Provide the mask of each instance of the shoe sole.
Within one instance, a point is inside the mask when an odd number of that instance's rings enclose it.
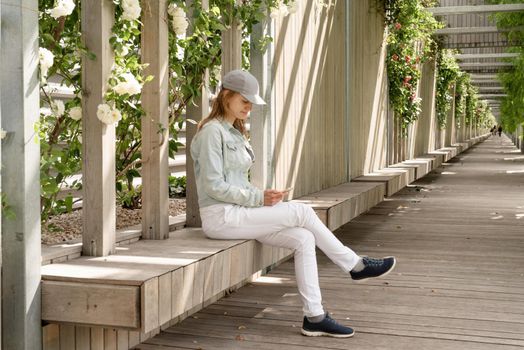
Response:
[[[394,260],[393,264],[390,268],[390,269],[386,271],[386,272],[382,274],[377,276],[364,278],[363,279],[353,280],[358,283],[361,282],[363,282],[370,279],[375,278],[387,276],[395,267],[396,265],[396,258],[392,257],[386,257],[383,259],[394,258]]]
[[[338,338],[345,338],[354,337],[352,336],[356,333],[355,332],[348,334],[335,334],[318,331],[309,331],[302,329],[301,328],[301,333],[305,336],[315,337],[324,336]]]

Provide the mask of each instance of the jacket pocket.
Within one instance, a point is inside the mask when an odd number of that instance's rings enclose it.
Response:
[[[242,151],[239,147],[239,145],[233,142],[225,143],[224,152],[224,161],[226,168],[231,169],[241,168],[243,163],[242,155]]]

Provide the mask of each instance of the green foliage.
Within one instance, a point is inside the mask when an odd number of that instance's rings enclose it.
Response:
[[[457,129],[462,127],[461,123],[462,117],[466,111],[466,102],[468,87],[471,83],[470,75],[464,72],[460,72],[457,77],[456,83],[455,94],[455,122]]]
[[[421,74],[421,64],[433,56],[435,48],[435,43],[431,36],[435,30],[441,26],[425,8],[425,6],[433,6],[436,1],[407,0],[405,1],[385,0],[384,4],[386,12],[386,22],[389,32],[388,39],[387,68],[389,84],[389,96],[396,118],[400,118],[404,135],[408,125],[417,120],[421,107],[421,102],[416,93]]]
[[[187,184],[187,180],[186,176],[174,177],[176,176],[169,176],[169,196],[170,198],[181,197],[185,197],[186,195]]]
[[[439,51],[437,58],[437,68],[436,91],[436,109],[438,124],[441,129],[446,128],[447,115],[454,97],[450,91],[457,78],[460,73],[459,67],[453,55],[456,51],[443,49]]]
[[[1,193],[0,196],[1,206],[2,216],[9,220],[15,219],[16,215],[14,211],[8,203],[5,193]]]
[[[73,196],[58,199],[60,188],[68,185],[74,189],[82,189],[79,181],[70,182],[70,178],[81,171],[82,138],[81,121],[70,118],[70,112],[72,108],[81,106],[81,55],[85,54],[90,59],[95,59],[94,54],[87,51],[81,44],[80,0],[75,0],[76,7],[71,14],[57,19],[50,16],[48,11],[56,5],[55,0],[39,0],[39,12],[40,47],[49,49],[54,55],[54,63],[48,71],[47,77],[58,77],[60,83],[71,88],[75,97],[65,102],[65,113],[59,113],[49,108],[55,102],[48,92],[48,84],[42,79],[42,105],[40,122],[35,126],[41,145],[41,191],[42,217],[44,221],[51,215],[72,210]],[[165,18],[170,22],[169,49],[169,123],[167,129],[156,125],[161,142],[168,142],[169,156],[173,158],[181,144],[178,140],[178,132],[182,128],[184,111],[202,92],[205,72],[209,72],[211,87],[216,86],[220,74],[221,58],[221,33],[230,27],[233,19],[238,20],[242,27],[243,43],[243,67],[249,67],[248,59],[251,47],[264,48],[272,39],[268,37],[261,38],[260,42],[250,45],[254,25],[265,19],[271,9],[291,2],[291,0],[255,0],[238,4],[233,0],[210,0],[208,10],[201,10],[201,1],[193,1],[191,7],[187,7],[185,1],[169,0],[183,9],[190,22],[187,35],[176,35],[173,31],[168,13]],[[123,19],[124,11],[120,0],[113,0],[115,7],[115,22],[109,42],[114,52],[114,64],[104,102],[121,113],[122,118],[116,126],[116,180],[117,200],[126,207],[135,208],[140,206],[141,188],[133,185],[135,178],[140,176],[141,164],[149,157],[141,154],[141,126],[144,119],[140,93],[118,95],[113,88],[124,80],[124,74],[130,73],[142,85],[152,80],[152,76],[142,76],[145,66],[141,64],[141,21]]]
[[[514,64],[514,68],[510,71],[498,74],[507,96],[502,100],[500,112],[501,118],[501,122],[505,130],[510,132],[514,132],[518,126],[524,124],[524,12],[520,11],[518,12],[504,12],[498,13],[493,16],[497,24],[497,27],[506,28],[508,31],[504,33],[509,41],[513,43],[514,47],[507,51],[520,54],[517,58],[507,59]],[[506,4],[517,3],[521,4],[523,0],[487,0],[491,4]]]
[[[501,106],[501,121],[505,130],[512,132],[516,130],[518,126],[524,124],[524,48],[518,48],[513,51],[521,54],[518,57],[513,59],[514,67],[514,71],[499,74],[499,78],[504,88],[507,95],[502,101]]]
[[[476,108],[478,103],[478,99],[477,95],[478,89],[471,84],[470,83],[467,87],[466,105],[465,112],[465,122],[466,126],[474,125],[475,121],[476,113]]]

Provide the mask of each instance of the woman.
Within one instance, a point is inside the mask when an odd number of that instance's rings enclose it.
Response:
[[[373,277],[384,276],[395,267],[395,258],[373,259],[366,257],[362,258],[339,241],[319,219],[310,206],[299,203],[281,201],[287,192],[272,189],[262,190],[251,185],[248,180],[248,171],[254,160],[254,155],[247,139],[244,124],[250,113],[253,104],[266,104],[258,94],[258,82],[250,73],[240,70],[236,70],[224,75],[221,90],[213,104],[212,110],[208,117],[200,122],[197,133],[191,145],[191,154],[194,160],[198,197],[203,230],[210,239],[255,239],[265,244],[293,249],[298,290],[303,303],[304,315],[302,333],[308,336],[350,337],[355,333],[352,329],[339,324],[326,313],[322,307],[317,268],[315,246],[319,247],[327,256],[354,280],[362,280]]]

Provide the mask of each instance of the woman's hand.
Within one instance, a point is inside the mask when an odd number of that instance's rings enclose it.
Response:
[[[281,201],[282,201],[283,197],[290,191],[282,191],[271,189],[269,189],[264,191],[264,206],[272,206],[276,204]]]

